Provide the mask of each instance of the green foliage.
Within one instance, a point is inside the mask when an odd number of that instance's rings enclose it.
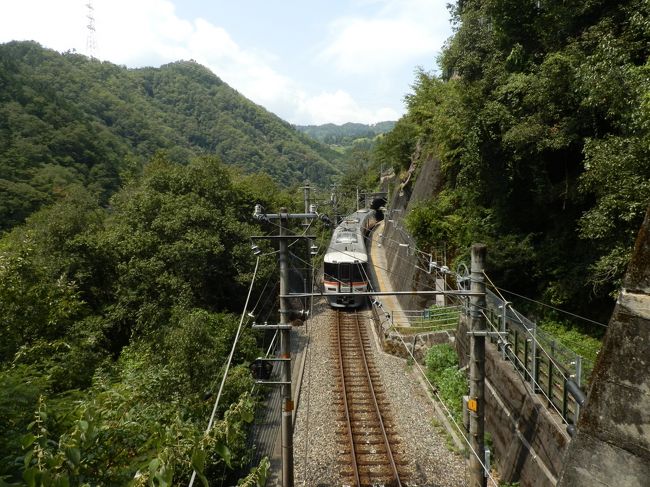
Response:
[[[589,377],[592,369],[602,345],[602,339],[603,331],[602,329],[590,334],[585,333],[582,329],[570,322],[565,320],[554,320],[551,318],[546,318],[539,322],[539,326],[556,340],[566,347],[584,358],[583,367],[583,372],[585,377]]]
[[[266,485],[266,480],[268,475],[268,471],[270,467],[270,463],[267,457],[264,457],[261,461],[259,466],[252,469],[248,476],[240,480],[237,485],[243,487],[262,487]]]
[[[641,0],[612,3],[599,0],[542,3],[490,0],[458,2],[450,8],[457,29],[440,56],[441,78],[418,69],[412,93],[406,96],[408,111],[392,133],[385,135],[377,150],[398,169],[405,169],[412,159],[423,161],[436,156],[441,164],[440,190],[432,202],[421,202],[406,222],[423,249],[446,241],[451,259],[464,259],[469,244],[480,241],[489,245],[488,271],[494,281],[528,296],[550,296],[554,303],[602,321],[609,315],[637,232],[650,201],[648,140],[650,127],[648,59],[650,6]]]
[[[71,53],[59,54],[31,42],[11,42],[0,46],[0,79],[3,85],[0,100],[0,230],[10,229],[42,206],[57,200],[75,186],[85,186],[103,206],[122,183],[138,176],[142,167],[157,152],[163,150],[171,161],[183,163],[195,156],[212,155],[249,173],[263,172],[287,185],[309,179],[323,184],[338,173],[338,154],[295,130],[287,123],[244,98],[205,68],[193,62],[178,62],[155,68],[131,70]]]
[[[84,403],[78,408],[81,418],[74,422],[72,427],[55,442],[50,429],[52,422],[45,403],[41,396],[34,420],[28,427],[32,431],[22,438],[22,446],[26,453],[22,460],[24,465],[23,478],[27,485],[41,486],[78,485],[86,483],[120,485],[171,485],[189,477],[194,468],[205,486],[216,467],[238,468],[246,460],[245,447],[245,426],[252,421],[254,403],[246,394],[228,409],[223,420],[217,421],[207,435],[201,435],[192,423],[182,419],[177,409],[183,405],[176,400],[165,402],[150,397],[143,411],[133,407],[133,398],[121,385],[126,385],[131,393],[157,392],[157,387],[140,389],[130,376],[126,382],[99,393],[92,402]],[[140,361],[135,369],[146,369]]]
[[[0,361],[0,432],[4,440],[0,448],[0,476],[7,482],[24,482],[30,485],[171,485],[187,480],[195,466],[201,479],[211,483],[225,478],[234,483],[237,473],[249,460],[246,439],[256,403],[248,394],[253,384],[247,365],[259,354],[256,337],[249,327],[243,330],[223,392],[214,427],[207,436],[203,433],[213,405],[203,397],[217,391],[239,322],[233,312],[240,313],[255,263],[247,238],[260,231],[250,213],[256,200],[272,207],[291,201],[266,175],[243,175],[210,158],[201,158],[179,166],[159,154],[112,199],[110,211],[101,208],[92,193],[76,186],[52,205],[38,211],[0,239],[0,307],[3,338]],[[275,271],[273,259],[268,259],[259,266],[257,293]],[[264,478],[261,466],[256,478]]]
[[[418,130],[416,125],[407,117],[402,117],[396,124],[392,131],[389,132],[380,138],[375,150],[375,157],[380,163],[393,168],[397,174],[402,170],[408,168],[410,164],[410,158],[415,148],[415,139]]]
[[[436,388],[443,402],[451,412],[454,418],[458,423],[462,422],[462,397],[467,394],[468,388],[468,383],[464,372],[458,370],[458,358],[454,349],[450,345],[444,344],[432,346],[429,350],[425,359],[427,370],[427,375]]]
[[[351,147],[365,140],[370,140],[393,129],[395,122],[389,121],[385,121],[370,125],[355,123],[347,123],[340,125],[331,124],[301,126],[299,125],[295,127],[298,131],[302,132],[316,140],[332,147]]]

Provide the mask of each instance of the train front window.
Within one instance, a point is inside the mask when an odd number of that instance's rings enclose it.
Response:
[[[352,278],[353,282],[361,282],[366,281],[365,273],[363,268],[363,264],[357,263],[352,266]]]
[[[363,263],[340,263],[336,264],[332,263],[324,263],[324,280],[330,282],[339,282],[343,283],[358,282],[365,282],[367,278]]]
[[[346,283],[350,282],[351,274],[351,265],[348,263],[341,263],[340,265],[339,263],[338,276],[340,281]]]
[[[324,265],[324,281],[334,282],[338,281],[338,264],[330,263],[325,262]]]

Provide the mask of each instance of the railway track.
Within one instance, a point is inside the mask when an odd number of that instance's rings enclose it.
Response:
[[[348,479],[348,485],[365,486],[402,486],[406,475],[403,463],[400,462],[398,449],[399,441],[388,413],[388,406],[378,372],[371,354],[367,326],[361,319],[361,313],[354,311],[336,311],[336,317],[333,324],[333,350],[338,353],[338,382],[340,397],[335,400],[341,414],[343,427],[339,430],[341,461],[342,465],[341,474]]]

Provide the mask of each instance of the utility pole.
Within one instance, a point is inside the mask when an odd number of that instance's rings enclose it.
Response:
[[[306,180],[304,185],[302,189],[304,190],[304,210],[305,214],[311,213],[310,198],[310,194],[311,188],[309,180]],[[311,272],[309,268],[305,269],[306,278],[303,274],[303,289],[306,295],[307,291],[307,282],[313,283],[313,277]],[[308,253],[307,257],[304,261],[310,261],[310,255],[312,244],[312,242],[309,238],[307,241]],[[308,305],[309,299],[305,296],[303,304],[303,308],[304,310],[308,309]],[[307,230],[310,224],[310,219],[305,218],[303,225]]]
[[[280,332],[280,357],[283,361],[281,394],[282,400],[282,417],[281,424],[282,436],[281,440],[282,450],[282,481],[284,487],[293,487],[294,483],[293,468],[293,432],[292,417],[294,406],[292,399],[291,370],[291,362],[290,329],[283,327]],[[288,216],[286,208],[281,208],[279,216],[280,225],[279,230],[279,255],[280,277],[280,326],[289,324],[288,314],[289,310],[287,299],[283,297],[289,289],[288,251],[287,242],[285,238],[288,221]]]
[[[281,208],[279,214],[267,214],[263,212],[261,205],[255,205],[254,218],[262,221],[279,220],[279,235],[275,237],[271,236],[254,238],[266,238],[279,240],[280,294],[280,325],[274,325],[254,326],[257,328],[276,329],[280,331],[280,355],[277,360],[282,363],[281,386],[282,407],[281,430],[282,472],[282,487],[294,487],[293,446],[293,428],[292,419],[294,404],[292,397],[291,357],[291,333],[289,297],[288,241],[303,237],[311,240],[312,236],[303,236],[287,235],[288,219],[302,219],[309,220],[317,218],[328,221],[326,217],[317,214],[314,206],[309,206],[308,211],[302,214],[289,214],[286,208]]]
[[[487,473],[485,471],[484,426],[485,407],[484,392],[485,370],[485,339],[487,332],[485,318],[481,311],[486,308],[484,272],[486,256],[486,246],[482,244],[474,244],[471,249],[471,289],[472,295],[470,299],[470,327],[469,394],[468,407],[470,419],[470,444],[473,452],[470,452],[470,487],[485,487],[487,483]]]

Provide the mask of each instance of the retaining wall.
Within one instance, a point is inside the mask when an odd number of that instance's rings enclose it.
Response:
[[[592,375],[592,385],[578,423],[578,431],[575,439],[569,450],[559,485],[563,487],[583,486],[640,487],[650,485],[650,378],[650,208],[637,238],[634,252],[622,290],[620,294]]]
[[[519,482],[522,487],[534,486],[539,487],[555,485],[563,464],[563,457],[570,440],[559,415],[550,412],[536,394],[531,393],[530,387],[515,370],[511,362],[503,360],[500,353],[492,343],[486,340],[485,430],[490,433],[493,443],[492,452],[498,463],[501,480],[509,482]],[[462,314],[456,337],[456,344],[461,366],[467,365],[469,358],[469,338],[467,334],[470,318]]]
[[[539,487],[554,486],[562,468],[564,454],[570,441],[558,415],[554,418],[537,396],[531,393],[521,377],[510,362],[504,362],[494,346],[488,342],[486,349],[486,431],[491,434],[493,455],[498,460],[498,470],[504,482],[520,482],[521,487]],[[396,184],[391,190],[390,207],[392,211],[387,217],[394,221],[385,223],[383,243],[389,268],[389,275],[393,289],[428,290],[435,288],[434,276],[416,268],[418,261],[417,256],[407,254],[406,249],[398,244],[410,242],[403,227],[403,217],[414,205],[435,195],[439,184],[440,162],[431,158],[424,161],[417,171],[416,178],[403,188]],[[467,364],[469,343],[466,318],[462,315],[455,341],[462,366]],[[403,310],[422,309],[435,303],[434,296],[413,296],[398,297]],[[386,351],[395,350],[396,355],[405,354],[403,346],[390,348],[393,339],[388,331],[383,329],[377,319],[376,323]],[[415,346],[418,358],[429,346]],[[444,342],[448,340],[448,335],[439,336],[432,341]]]

